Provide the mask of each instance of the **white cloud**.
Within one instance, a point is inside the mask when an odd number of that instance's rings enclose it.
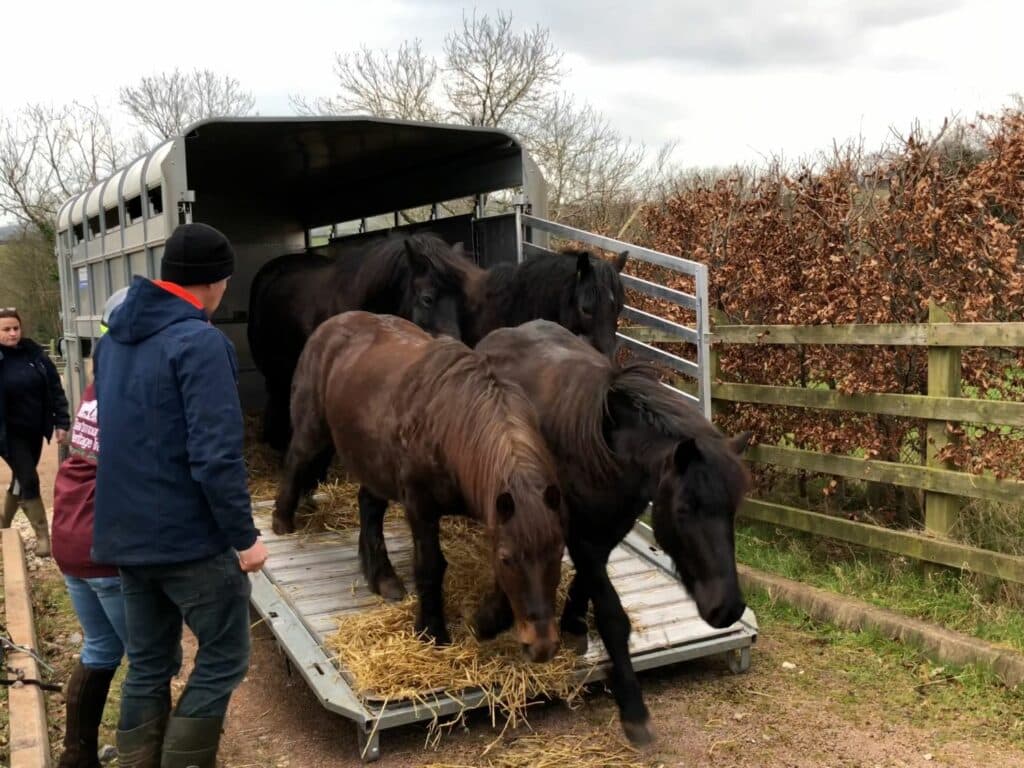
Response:
[[[936,126],[948,113],[998,109],[1020,90],[1024,59],[1017,36],[1024,20],[1024,7],[1011,0],[884,0],[828,2],[811,7],[795,0],[723,3],[653,0],[628,7],[608,1],[522,0],[513,8],[517,23],[549,26],[554,42],[568,52],[566,89],[601,109],[625,134],[652,144],[671,139],[680,141],[679,160],[695,165],[747,162],[779,152],[792,159],[862,132],[870,148],[884,140],[890,125],[906,127],[916,116]],[[310,96],[332,94],[334,53],[360,46],[392,47],[406,37],[421,36],[427,49],[439,53],[444,33],[459,23],[463,4],[433,0],[375,0],[371,3],[294,0],[285,4],[248,4],[186,0],[170,6],[119,2],[90,7],[62,0],[48,3],[8,3],[3,12],[4,45],[0,46],[0,112],[9,113],[28,101],[100,100],[114,106],[118,87],[144,74],[174,68],[206,67],[235,76],[255,93],[260,114],[288,114],[288,93]],[[503,4],[477,0],[480,11],[493,11]]]

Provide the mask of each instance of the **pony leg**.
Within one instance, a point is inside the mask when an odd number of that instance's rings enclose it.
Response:
[[[612,662],[611,688],[619,708],[622,725],[627,736],[633,744],[642,745],[650,743],[653,739],[649,723],[649,712],[643,700],[643,694],[630,657],[628,642],[631,629],[629,619],[607,574],[606,566],[608,555],[596,556],[591,555],[576,561],[577,572],[582,575],[588,586],[593,602],[597,629]]]
[[[358,497],[360,517],[359,552],[363,572],[370,590],[390,601],[397,601],[405,598],[407,593],[401,579],[397,575],[389,558],[383,533],[384,518],[389,501],[376,496],[364,487],[360,486]]]
[[[295,529],[294,520],[295,512],[300,500],[314,490],[321,475],[333,456],[333,446],[327,426],[316,414],[309,412],[298,426],[285,454],[284,466],[273,515],[273,531],[278,534],[292,533]]]
[[[490,640],[511,627],[514,621],[514,616],[509,599],[503,590],[496,583],[491,592],[481,602],[475,614],[473,622],[477,637],[482,640]]]
[[[291,388],[293,377],[287,371],[293,369],[296,361],[292,360],[290,368],[286,368],[288,364],[275,360],[274,365],[281,365],[282,369],[265,374],[267,399],[264,410],[263,440],[274,449],[283,453],[287,448],[292,430],[290,407],[291,397]]]
[[[439,515],[431,503],[411,498],[406,503],[407,518],[414,537],[414,576],[419,602],[415,630],[438,645],[446,645],[451,642],[444,615],[443,582],[447,563],[440,546]]]
[[[570,584],[560,623],[560,629],[563,636],[563,642],[570,647],[579,655],[584,655],[587,651],[589,645],[587,621],[586,616],[590,598],[585,581],[577,570]]]

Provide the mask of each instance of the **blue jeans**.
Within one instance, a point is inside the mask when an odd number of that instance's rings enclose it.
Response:
[[[121,591],[121,580],[117,577],[104,577],[82,578],[65,575],[65,580],[72,604],[83,630],[84,640],[80,661],[84,666],[99,669],[116,669],[120,664],[124,651],[126,636],[124,604]]]
[[[250,645],[248,604],[251,588],[249,578],[240,568],[236,554],[230,549],[218,555],[198,561],[178,564],[124,567],[120,569],[126,610],[128,670],[123,687],[119,729],[133,729],[170,711],[171,679],[180,671],[182,625],[187,624],[199,643],[194,668],[174,713],[181,717],[222,717],[226,712],[231,694],[244,677],[249,663]]]

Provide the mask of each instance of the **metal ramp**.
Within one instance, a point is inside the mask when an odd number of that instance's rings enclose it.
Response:
[[[486,704],[480,690],[445,691],[436,695],[429,705],[406,702],[380,702],[357,694],[345,672],[332,662],[325,640],[334,630],[334,616],[375,606],[379,600],[362,583],[357,551],[357,531],[278,536],[272,533],[269,508],[259,503],[253,512],[271,556],[263,571],[252,575],[252,602],[295,667],[299,670],[324,707],[355,722],[362,759],[370,762],[380,757],[380,734],[387,729],[455,714]],[[612,554],[608,572],[628,614],[643,630],[632,634],[630,644],[634,667],[639,671],[726,652],[733,672],[745,671],[750,662],[750,649],[757,636],[757,621],[749,608],[737,623],[725,629],[713,629],[699,618],[695,604],[672,574],[670,559],[654,546],[643,527],[636,528]],[[395,568],[411,586],[411,536],[403,525],[386,525],[385,535]],[[591,633],[589,652],[581,662],[579,677],[597,681],[607,673],[607,656],[596,633]]]

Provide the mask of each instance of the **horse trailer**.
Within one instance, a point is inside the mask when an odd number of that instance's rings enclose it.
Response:
[[[520,261],[547,249],[551,237],[606,249],[693,277],[693,294],[623,274],[624,287],[686,308],[696,320],[691,327],[626,305],[622,319],[672,335],[697,351],[692,361],[620,332],[619,339],[630,351],[696,380],[695,395],[679,391],[711,416],[707,266],[546,220],[546,184],[536,164],[515,137],[495,129],[355,117],[296,118],[218,118],[197,123],[62,204],[56,222],[66,383],[73,409],[81,400],[104,301],[138,274],[156,280],[165,240],[179,223],[203,222],[223,231],[235,247],[236,268],[223,301],[212,320],[233,342],[238,353],[240,398],[246,411],[262,406],[262,378],[252,362],[246,335],[250,283],[261,266],[274,257],[304,250],[326,236],[331,242],[380,236],[390,231],[432,231],[451,243],[463,242],[483,268],[504,261]],[[254,507],[272,555],[266,569],[252,576],[252,604],[324,706],[355,721],[364,760],[379,757],[379,734],[385,729],[462,711],[486,702],[479,691],[447,691],[434,694],[432,703],[384,702],[359,695],[346,671],[335,666],[325,646],[332,616],[371,605],[372,597],[346,570],[356,550],[344,533],[276,537],[271,533],[265,504]],[[644,630],[630,639],[635,669],[642,670],[709,655],[728,654],[734,672],[747,668],[758,625],[750,609],[735,625],[718,631],[705,624],[645,526],[639,524],[612,556],[610,571],[628,609],[642,614]],[[584,673],[594,680],[604,675],[607,659],[595,634]],[[402,531],[388,531],[400,547]]]

